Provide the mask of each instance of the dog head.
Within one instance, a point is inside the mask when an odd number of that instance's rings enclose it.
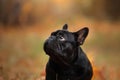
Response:
[[[87,27],[81,29],[75,32],[69,32],[68,30],[68,26],[69,25],[65,24],[62,29],[63,30],[58,30],[51,33],[50,37],[45,41],[44,46],[44,50],[46,53],[47,54],[55,61],[61,62],[60,61],[64,63],[71,63],[76,57],[78,53],[77,52],[77,48],[78,50],[79,46],[83,44],[88,34],[89,30]]]

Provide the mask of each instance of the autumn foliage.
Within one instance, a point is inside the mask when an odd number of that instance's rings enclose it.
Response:
[[[119,10],[119,0],[110,0],[109,2],[106,0],[73,0],[17,0],[0,0],[0,80],[44,80],[45,78],[45,67],[48,60],[48,56],[44,53],[43,48],[43,44],[45,39],[49,36],[51,32],[57,29],[61,29],[61,26],[66,23],[68,24],[70,32],[71,31],[76,31],[83,27],[88,27],[90,30],[89,34],[83,46],[81,46],[87,54],[92,64],[94,73],[93,80],[119,80],[120,78],[120,48],[120,24],[119,20],[120,16]],[[117,4],[113,4],[114,1]]]

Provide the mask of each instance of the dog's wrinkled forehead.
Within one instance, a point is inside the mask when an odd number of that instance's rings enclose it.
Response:
[[[52,36],[61,36],[67,39],[73,39],[74,41],[74,37],[72,33],[66,30],[58,30],[56,31],[51,33]]]

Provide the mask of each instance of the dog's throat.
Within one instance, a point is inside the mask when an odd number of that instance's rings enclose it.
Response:
[[[77,47],[74,51],[74,53],[73,57],[74,55],[73,59],[71,63],[72,63],[73,65],[74,61],[75,63],[78,58],[78,49]]]
[[[76,61],[78,58],[78,54],[76,53],[72,61],[72,63],[76,62]]]

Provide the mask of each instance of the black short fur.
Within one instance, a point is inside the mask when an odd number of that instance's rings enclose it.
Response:
[[[86,55],[83,51],[81,47],[79,46],[83,44],[88,34],[89,30],[86,26],[85,28],[79,30],[76,32],[70,32],[66,29],[68,28],[67,24],[64,25],[62,30],[58,30],[54,32],[52,32],[49,38],[45,41],[44,46],[44,50],[46,53],[46,54],[50,56],[49,60],[46,66],[46,80],[91,80],[93,73],[92,67],[90,62]]]

